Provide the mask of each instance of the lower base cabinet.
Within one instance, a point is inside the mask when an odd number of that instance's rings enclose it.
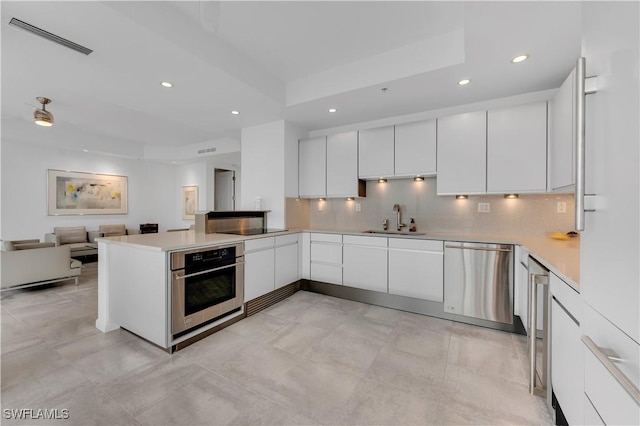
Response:
[[[438,302],[443,302],[444,290],[444,283],[443,266],[444,262],[443,241],[416,240],[389,238],[388,270],[388,293],[392,294]]]
[[[344,235],[343,240],[344,244],[343,249],[343,286],[354,287],[379,292],[387,293],[387,238],[383,237],[365,237]]]
[[[280,288],[296,281],[299,279],[298,258],[299,249],[298,248],[298,233],[292,235],[278,236],[275,240],[275,281],[274,285],[275,289]]]

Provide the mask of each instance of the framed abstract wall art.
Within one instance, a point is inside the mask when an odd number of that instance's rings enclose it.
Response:
[[[83,172],[76,172],[48,169],[48,215],[94,215],[117,214],[127,214],[128,210],[127,201],[127,177],[123,176]]]
[[[183,186],[182,202],[183,210],[182,208],[183,214],[183,220],[195,220],[195,214],[198,208],[198,186]]]

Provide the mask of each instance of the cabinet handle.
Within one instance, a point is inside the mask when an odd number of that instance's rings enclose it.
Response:
[[[499,252],[512,252],[512,249],[494,248],[471,247],[467,246],[447,245],[446,246],[445,244],[445,248],[459,249],[466,250],[488,251]]]
[[[236,263],[224,266],[211,269],[204,271],[199,272],[186,275],[177,275],[177,273],[174,273],[174,279],[177,280],[182,280],[184,279],[202,275],[205,274],[217,271],[232,268],[241,265],[245,263],[244,261],[238,261]]]
[[[529,391],[533,395],[536,388],[537,366],[536,368],[537,360],[537,284],[548,285],[548,276],[540,274],[530,274],[529,291],[530,296],[529,317],[529,352],[530,370]],[[546,331],[546,323],[543,330]]]
[[[573,133],[576,150],[575,207],[575,227],[576,231],[583,231],[585,228],[584,224],[585,218],[584,202],[585,190],[585,70],[586,66],[584,56],[577,59],[575,78],[575,97],[574,101],[575,107],[575,128]]]
[[[614,365],[609,356],[605,355],[605,350],[598,347],[592,339],[585,335],[583,335],[580,339],[616,380],[634,400],[636,404],[640,406],[640,392],[630,380],[622,373],[618,367]],[[615,356],[614,358],[621,361],[623,360]]]

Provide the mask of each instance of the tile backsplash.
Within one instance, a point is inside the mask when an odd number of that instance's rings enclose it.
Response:
[[[354,230],[381,229],[384,218],[388,218],[392,230],[396,221],[392,206],[399,203],[402,207],[402,221],[408,225],[411,218],[415,218],[418,232],[500,233],[526,235],[543,235],[549,232],[567,232],[573,230],[574,210],[573,205],[574,199],[572,194],[551,194],[531,195],[521,194],[518,199],[506,199],[501,195],[470,195],[467,200],[457,200],[451,196],[436,196],[436,178],[427,178],[422,182],[415,182],[410,179],[390,180],[386,183],[367,181],[367,197],[349,201],[345,199],[309,200],[301,200],[296,202],[309,205],[309,227],[321,229],[350,229]],[[478,213],[478,203],[490,203],[490,213]],[[557,205],[560,201],[566,204],[566,213],[557,213]],[[357,213],[356,206],[359,202],[361,211]]]

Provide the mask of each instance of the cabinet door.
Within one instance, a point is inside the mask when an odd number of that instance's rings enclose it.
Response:
[[[486,111],[480,111],[451,116],[438,119],[437,164],[438,168],[437,175],[437,195],[476,194],[486,194]]]
[[[427,176],[436,174],[436,120],[423,121],[401,124],[395,126],[395,176]]]
[[[274,248],[245,253],[245,258],[244,301],[246,302],[270,292],[274,290],[275,265],[274,256]]]
[[[298,272],[298,244],[296,243],[275,248],[275,287],[276,289],[292,283],[298,281],[299,277]]]
[[[567,420],[570,425],[582,424],[583,418],[584,370],[583,351],[579,326],[560,303],[554,297],[552,301],[551,340],[551,378],[553,390]]]
[[[443,252],[431,252],[415,250],[399,249],[389,249],[389,293],[404,296],[439,302],[443,302],[443,288],[444,284],[443,267]]]
[[[366,245],[355,245],[363,241],[354,240],[350,245],[349,239],[345,236],[343,251],[343,285],[380,292],[387,293],[387,247],[386,238],[382,237],[349,237],[354,239],[363,238],[367,239]]]
[[[358,196],[358,136],[356,131],[327,136],[327,197],[341,197]]]
[[[488,111],[487,124],[487,192],[503,194],[508,193],[545,193],[547,184],[547,102],[542,102],[495,110]]]
[[[363,130],[359,131],[358,138],[359,151],[358,155],[359,177],[363,179],[370,179],[382,177],[389,177],[394,175],[394,126],[388,126],[379,128]]]
[[[304,139],[299,141],[299,193],[300,197],[311,198],[326,197],[326,137],[319,137],[317,138]]]
[[[575,148],[573,138],[574,121],[573,117],[574,91],[574,70],[567,78],[554,97],[550,102],[549,107],[549,188],[551,191],[564,190],[571,190],[571,186],[575,184]]]

